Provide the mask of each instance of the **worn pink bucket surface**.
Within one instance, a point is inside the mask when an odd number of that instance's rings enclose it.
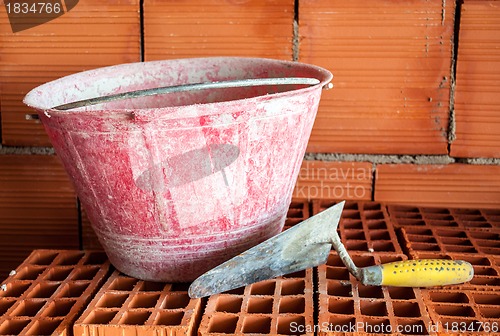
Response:
[[[36,109],[56,150],[71,178],[94,229],[112,264],[123,273],[145,280],[177,282],[191,281],[204,272],[281,231],[319,103],[322,86],[331,81],[331,73],[320,68],[299,63],[247,58],[207,58],[135,63],[103,68],[71,75],[38,87],[26,96],[25,103]],[[267,77],[310,77],[319,79],[322,83],[309,87],[301,85],[273,87],[268,86],[197,91],[136,98],[65,111],[55,110],[51,107],[79,100],[134,90],[192,83]]]

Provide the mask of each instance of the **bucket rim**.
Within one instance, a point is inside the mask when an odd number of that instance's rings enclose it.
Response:
[[[48,117],[55,115],[66,116],[88,114],[100,114],[104,116],[106,114],[133,114],[139,110],[144,112],[176,109],[194,105],[215,106],[248,101],[259,99],[266,96],[266,99],[279,98],[317,90],[326,87],[330,83],[333,78],[333,74],[328,70],[319,66],[302,62],[267,58],[253,57],[219,56],[213,57],[199,57],[176,59],[156,60],[152,61],[123,63],[86,70],[71,74],[45,83],[34,88],[27,93],[23,99],[23,103]],[[36,103],[37,97],[41,95],[41,92],[49,87],[78,78],[86,74],[90,75],[94,73],[105,71],[114,71],[132,66],[151,66],[156,64],[194,62],[220,62],[226,60],[237,61],[239,60],[247,62],[259,62],[270,65],[277,64],[292,67],[300,67],[307,68],[318,73],[314,78],[318,79],[319,83],[308,87],[246,98],[228,100],[226,101],[212,102],[160,107],[132,108],[103,108],[88,110],[77,108],[69,110],[61,110],[50,107],[41,106]]]

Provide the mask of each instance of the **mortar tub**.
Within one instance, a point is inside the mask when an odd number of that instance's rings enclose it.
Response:
[[[331,73],[319,67],[293,62],[251,58],[219,57],[145,62],[118,65],[77,73],[39,86],[26,95],[24,102],[36,110],[57,153],[70,177],[97,236],[112,264],[123,273],[143,280],[175,282],[187,282],[228,259],[280,232],[283,226],[293,190],[316,114],[322,89],[332,78]],[[319,79],[320,84],[311,86],[302,85],[245,87],[175,93],[121,100],[63,111],[52,107],[79,100],[136,90],[205,82],[275,77],[306,77]]]

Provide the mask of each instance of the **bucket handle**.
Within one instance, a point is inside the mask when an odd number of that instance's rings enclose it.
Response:
[[[244,87],[270,85],[316,85],[321,82],[315,78],[289,77],[291,78],[264,78],[207,82],[161,87],[149,89],[145,89],[86,99],[60,105],[53,107],[53,109],[65,111],[76,108],[94,105],[113,101],[162,94],[213,89]]]

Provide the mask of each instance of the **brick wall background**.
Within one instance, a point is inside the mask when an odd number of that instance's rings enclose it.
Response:
[[[35,248],[93,248],[99,246],[67,177],[50,145],[42,126],[28,117],[33,112],[22,104],[22,98],[32,87],[71,73],[103,66],[136,61],[222,55],[266,57],[312,63],[330,69],[334,75],[334,89],[325,92],[294,194],[295,198],[372,200],[384,202],[442,206],[499,208],[500,201],[500,1],[382,0],[377,2],[328,0],[235,0],[210,1],[136,0],[107,1],[81,0],[73,10],[49,23],[13,34],[4,7],[0,8],[0,109],[1,123],[0,174],[0,275],[15,266]]]

